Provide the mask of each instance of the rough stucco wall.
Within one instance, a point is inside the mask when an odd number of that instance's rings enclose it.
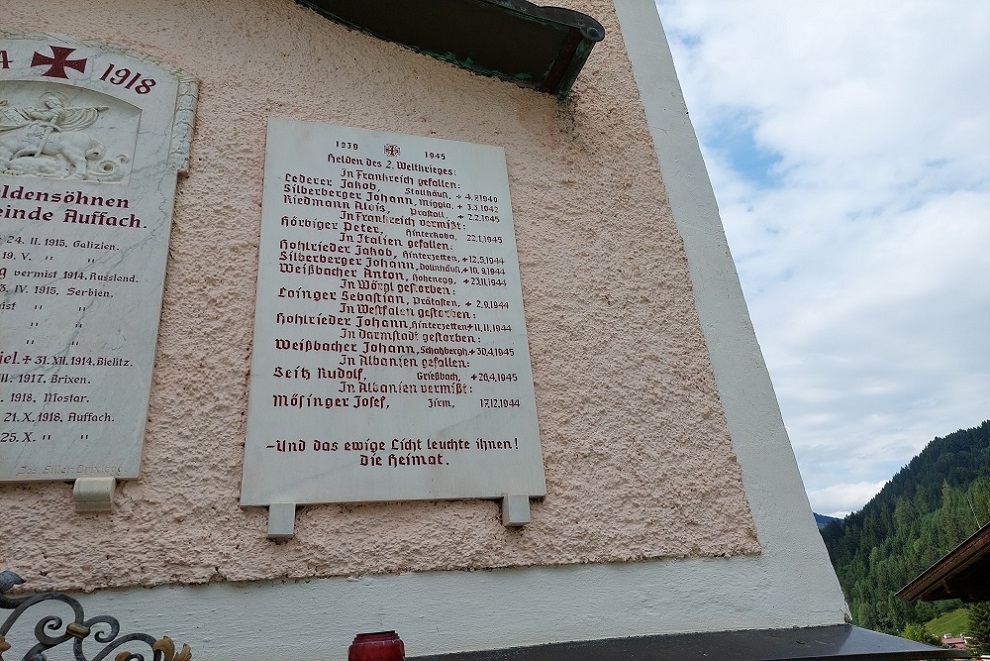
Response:
[[[396,571],[624,561],[629,559],[748,554],[760,551],[693,304],[682,243],[671,220],[646,123],[610,2],[557,2],[597,17],[609,31],[580,76],[568,102],[477,75],[341,27],[287,0],[140,2],[117,0],[102,2],[6,0],[4,29],[14,32],[59,32],[134,48],[198,76],[201,87],[190,175],[179,183],[141,480],[118,486],[113,514],[76,515],[66,484],[0,485],[0,567],[16,570],[36,590],[339,575]],[[520,531],[501,527],[497,503],[482,501],[307,506],[297,513],[295,539],[277,544],[265,539],[266,510],[238,508],[253,320],[266,119],[274,116],[505,146],[506,150],[548,487],[546,500],[533,504],[533,522]]]

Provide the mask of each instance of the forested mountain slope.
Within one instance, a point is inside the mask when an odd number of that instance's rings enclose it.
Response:
[[[990,424],[989,420],[974,428],[958,431],[941,438],[937,437],[905,467],[901,469],[863,509],[838,522],[829,523],[821,531],[856,624],[875,630],[897,633],[908,623],[922,623],[959,605],[958,601],[908,604],[894,595],[899,589],[950,551],[990,519]]]

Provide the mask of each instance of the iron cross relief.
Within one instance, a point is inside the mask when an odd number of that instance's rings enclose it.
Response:
[[[85,72],[87,58],[68,60],[69,55],[76,50],[73,48],[54,46],[49,46],[53,55],[51,56],[44,55],[38,52],[34,53],[31,63],[31,67],[48,65],[50,68],[45,72],[40,75],[44,76],[62,78],[68,78],[65,68],[71,68],[81,73]]]

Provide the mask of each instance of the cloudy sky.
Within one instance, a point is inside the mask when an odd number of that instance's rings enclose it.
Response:
[[[814,511],[838,515],[857,510],[934,437],[990,419],[990,2],[983,0],[874,1],[848,0],[766,1],[658,0],[659,10],[717,196],[723,220],[757,332]]]

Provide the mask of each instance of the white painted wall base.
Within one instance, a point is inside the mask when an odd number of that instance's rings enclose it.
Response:
[[[716,559],[465,572],[435,572],[311,580],[106,591],[80,596],[88,613],[111,613],[121,619],[125,630],[164,634],[191,645],[195,658],[249,661],[277,658],[311,660],[343,659],[355,633],[393,629],[402,636],[409,656],[565,641],[690,631],[802,626],[843,622],[843,604],[820,599],[828,587],[814,583],[813,569],[807,576],[780,572],[778,561],[765,557]]]

